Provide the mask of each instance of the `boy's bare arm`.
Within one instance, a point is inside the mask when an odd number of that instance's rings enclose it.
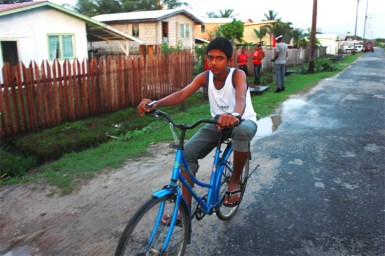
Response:
[[[234,112],[238,113],[242,116],[246,106],[246,100],[247,86],[248,88],[247,82],[247,78],[244,72],[240,72],[236,70],[234,75],[234,79],[236,92],[236,104],[234,110]]]
[[[158,107],[175,105],[180,103],[182,102],[195,92],[202,86],[206,84],[206,72],[204,72],[195,77],[192,82],[182,89],[156,101],[156,104],[152,105],[151,107],[147,107],[147,105],[153,100],[144,98],[139,104],[137,108],[139,113],[142,115],[153,110]]]

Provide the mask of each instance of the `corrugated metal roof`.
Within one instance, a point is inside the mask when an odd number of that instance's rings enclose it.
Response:
[[[37,1],[33,2],[25,2],[21,3],[5,4],[0,4],[0,12],[2,12],[14,10],[18,9],[35,5],[37,5],[44,2],[49,2],[47,1]]]
[[[206,18],[203,20],[205,24],[222,24],[229,23],[233,21],[233,18]]]
[[[171,9],[169,10],[159,10],[147,11],[127,12],[123,13],[105,14],[92,17],[94,19],[103,22],[125,21],[136,22],[150,22],[159,21],[179,14],[183,14],[192,19],[195,23],[202,24],[203,22],[199,19],[195,17],[195,16],[184,9]]]

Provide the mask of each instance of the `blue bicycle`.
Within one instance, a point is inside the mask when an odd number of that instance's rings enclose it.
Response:
[[[197,186],[204,188],[203,190],[208,192],[203,196],[199,196],[196,191],[186,180],[182,175],[180,166],[188,167],[188,164],[184,157],[183,153],[186,131],[194,128],[203,123],[217,123],[212,119],[201,119],[191,125],[178,124],[166,113],[159,110],[156,110],[150,114],[156,117],[162,117],[168,121],[174,138],[175,142],[171,147],[176,149],[175,159],[170,182],[161,190],[152,194],[151,198],[140,208],[129,221],[124,230],[120,238],[115,255],[183,255],[187,244],[189,244],[192,230],[191,222],[193,218],[200,220],[206,215],[215,213],[220,220],[228,220],[233,217],[240,205],[229,207],[223,204],[223,198],[226,191],[230,177],[232,173],[232,147],[230,138],[224,141],[220,138],[215,151],[213,166],[209,183],[202,182],[189,173],[189,175]],[[181,185],[185,186],[197,203],[193,212],[191,210],[182,196]],[[249,157],[246,163],[241,176],[241,201],[245,191],[249,175]],[[162,219],[166,214],[172,220],[167,224],[162,223]],[[222,144],[226,145],[223,153],[221,149]],[[178,136],[176,129],[180,130],[180,136]]]

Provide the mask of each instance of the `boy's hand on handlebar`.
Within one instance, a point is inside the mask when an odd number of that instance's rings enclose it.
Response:
[[[156,110],[156,103],[151,106],[148,106],[149,103],[153,102],[152,100],[148,99],[143,99],[139,104],[137,107],[137,109],[140,115],[143,116],[147,113],[153,111],[155,108]]]
[[[232,128],[238,124],[239,123],[239,119],[235,116],[234,116],[227,114],[223,114],[221,115],[220,115],[218,120],[217,127],[219,129],[228,128]]]

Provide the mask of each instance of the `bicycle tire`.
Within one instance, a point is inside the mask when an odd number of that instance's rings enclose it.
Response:
[[[247,158],[247,160],[243,169],[241,176],[241,195],[239,203],[235,206],[230,207],[223,204],[223,200],[225,192],[227,191],[228,183],[232,173],[232,170],[231,172],[228,166],[224,168],[221,180],[221,185],[219,193],[219,198],[222,198],[222,202],[216,207],[216,214],[218,218],[225,221],[231,219],[235,214],[238,209],[241,202],[246,189],[247,182],[249,174],[249,158]],[[232,163],[233,159],[233,154],[235,153],[232,153],[229,157],[230,161],[229,162],[229,166],[233,169]]]
[[[134,215],[127,224],[119,240],[115,255],[117,256],[130,255],[182,255],[184,254],[189,234],[189,217],[184,207],[180,206],[179,209],[179,213],[181,217],[181,226],[175,225],[169,244],[164,252],[162,248],[170,226],[161,223],[156,231],[155,240],[149,245],[150,236],[153,230],[155,221],[160,213],[162,217],[165,214],[171,215],[175,207],[175,195],[168,195],[160,198],[154,197],[147,201]],[[165,205],[163,212],[158,211],[163,203]]]

